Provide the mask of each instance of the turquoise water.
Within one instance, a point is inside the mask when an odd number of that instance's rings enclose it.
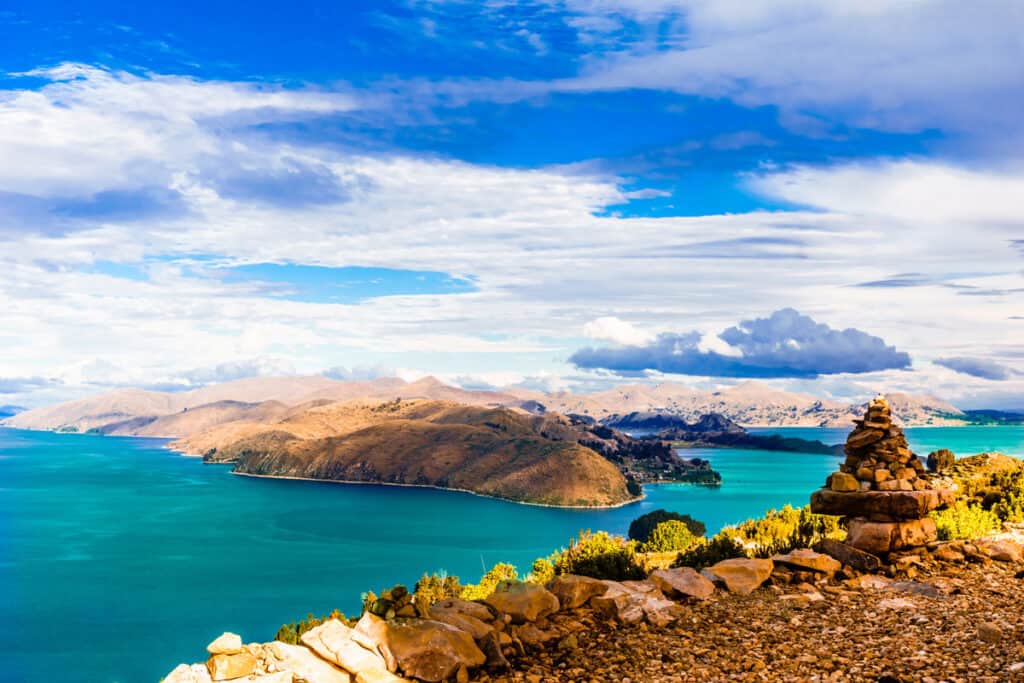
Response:
[[[225,466],[209,466],[164,450],[160,440],[53,434],[0,429],[0,625],[0,660],[11,681],[114,682],[156,681],[179,662],[201,660],[205,644],[225,629],[240,632],[246,640],[269,640],[282,621],[337,608],[355,612],[363,590],[413,583],[423,571],[445,570],[471,582],[496,561],[512,561],[524,574],[535,557],[546,554],[585,527],[623,533],[636,515],[661,507],[693,515],[713,530],[790,502],[803,505],[837,463],[834,456],[735,450],[695,450],[685,455],[709,458],[725,479],[720,488],[679,485],[647,486],[647,500],[611,511],[574,511],[524,506],[458,493],[431,490],[267,480],[232,476]],[[998,447],[1008,453],[1024,453],[1024,428],[910,429],[911,444],[920,452],[943,444],[962,454]],[[834,442],[842,441],[843,431],[779,430]]]

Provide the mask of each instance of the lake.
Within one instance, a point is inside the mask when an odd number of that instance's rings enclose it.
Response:
[[[533,559],[565,544],[579,529],[603,529],[624,534],[632,518],[662,507],[691,515],[707,524],[709,532],[788,503],[803,505],[839,461],[833,456],[738,450],[688,450],[684,456],[708,458],[723,476],[723,486],[712,488],[687,485],[648,486],[646,500],[614,510],[563,510],[519,505],[466,494],[423,489],[266,480],[232,476],[226,466],[207,465],[165,450],[161,440],[56,434],[0,429],[0,614],[6,635],[0,639],[0,658],[11,681],[114,682],[156,681],[180,662],[202,660],[205,644],[226,629],[240,633],[246,641],[270,640],[282,622],[337,608],[356,613],[362,591],[412,583],[425,571],[446,571],[472,583],[496,561],[514,562],[525,575]],[[960,455],[995,449],[1019,456],[1024,454],[1023,427],[910,428],[908,438],[917,453],[947,446]],[[756,430],[841,442],[845,430],[790,428]]]

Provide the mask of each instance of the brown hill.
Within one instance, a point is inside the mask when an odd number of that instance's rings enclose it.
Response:
[[[191,452],[203,451],[205,461],[235,463],[235,471],[241,474],[348,482],[417,485],[464,490],[515,501],[562,506],[606,506],[623,504],[638,497],[629,490],[626,477],[615,464],[576,441],[579,432],[567,418],[556,415],[537,417],[505,408],[489,409],[440,401],[417,400],[375,403],[359,402],[313,407],[272,423],[232,423],[177,441],[171,446]]]

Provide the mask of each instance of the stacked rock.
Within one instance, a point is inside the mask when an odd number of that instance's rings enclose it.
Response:
[[[855,422],[856,426],[849,436],[844,449],[846,459],[837,472],[830,475],[825,487],[812,495],[811,504],[813,513],[847,516],[849,533],[847,543],[867,552],[884,553],[921,546],[937,539],[936,525],[927,512],[954,502],[955,495],[952,490],[935,487],[925,476],[925,468],[916,455],[912,453],[901,429],[892,422],[891,409],[883,397],[876,397],[869,405],[864,418]]]
[[[932,488],[927,480],[919,476],[925,473],[925,467],[911,450],[901,429],[892,422],[891,409],[883,397],[877,397],[869,405],[864,419],[855,421],[856,427],[849,435],[844,449],[846,460],[829,482],[829,488],[836,491],[855,491],[859,490],[898,491],[926,490]]]

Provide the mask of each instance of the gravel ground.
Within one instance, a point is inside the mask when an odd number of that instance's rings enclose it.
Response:
[[[671,627],[657,628],[646,625],[616,626],[585,610],[556,615],[551,622],[563,633],[574,632],[578,646],[553,645],[513,661],[513,671],[499,676],[480,674],[475,681],[498,683],[525,681],[532,683],[635,683],[719,681],[916,681],[927,682],[1024,681],[1024,565],[990,562],[982,564],[952,565],[931,563],[917,570],[916,580],[883,589],[853,588],[839,582],[816,588],[824,600],[783,600],[782,595],[811,593],[812,586],[767,586],[746,597],[718,592],[710,601],[686,605],[686,615]]]

